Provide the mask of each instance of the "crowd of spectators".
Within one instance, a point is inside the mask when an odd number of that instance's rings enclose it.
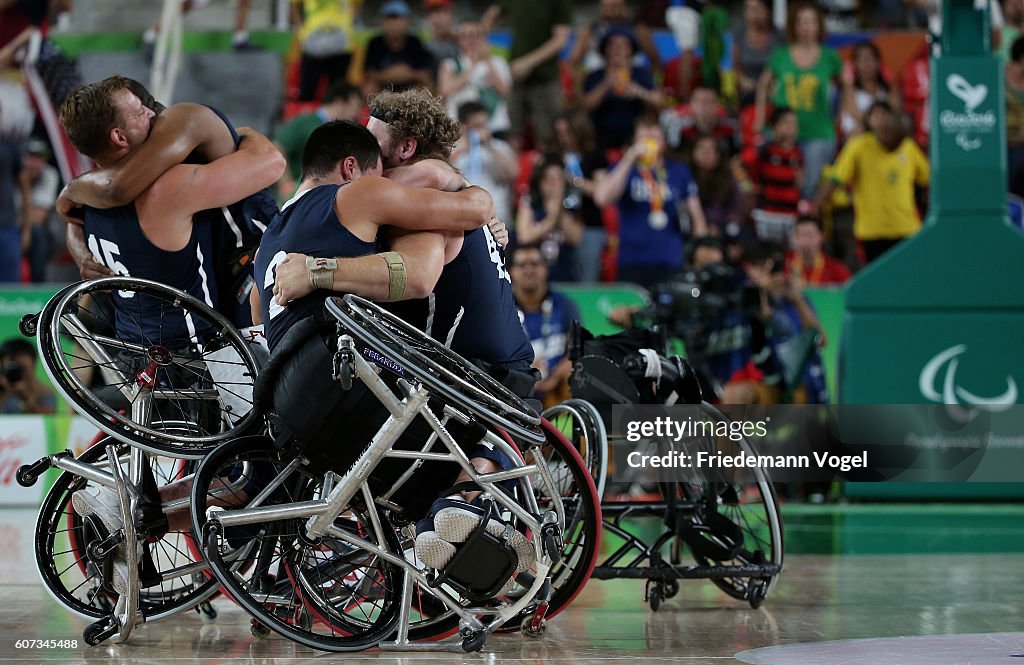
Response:
[[[304,139],[316,125],[328,119],[365,117],[364,99],[381,88],[428,87],[445,99],[449,112],[466,130],[455,154],[458,167],[492,191],[502,215],[524,243],[539,243],[555,281],[637,281],[647,284],[680,265],[685,245],[704,232],[721,240],[735,259],[751,244],[764,239],[790,246],[797,218],[810,214],[819,220],[826,252],[854,272],[920,226],[927,176],[927,155],[910,152],[912,144],[927,149],[927,48],[896,76],[876,42],[862,40],[839,52],[828,45],[830,32],[915,27],[941,31],[939,4],[933,0],[828,0],[791,2],[784,26],[768,0],[705,2],[600,0],[584,9],[567,0],[502,0],[478,14],[451,0],[389,0],[365,6],[363,0],[291,0],[290,10],[298,56],[285,109],[299,109],[283,117],[274,136],[293,168],[279,186],[282,201],[288,197]],[[36,162],[46,149],[29,152],[27,137],[1,127],[0,230],[9,229],[4,256],[22,253],[24,266],[5,279],[47,280],[47,264],[60,250],[56,226],[40,208],[50,198],[51,180]],[[1024,42],[1020,42],[1024,0],[993,1],[994,49],[1006,60],[1009,191],[1024,195]],[[45,26],[45,7],[67,11],[69,2],[3,2],[4,29],[0,35],[0,66],[13,67],[34,26]],[[881,163],[907,164],[915,164],[893,208],[868,193],[858,163],[883,181]],[[248,47],[249,1],[237,5],[234,46]],[[885,116],[885,140],[871,124],[871,115]],[[665,37],[673,38],[678,55],[667,57]],[[563,182],[554,183],[555,165],[562,167]],[[23,203],[29,185],[40,190]]]
[[[291,167],[278,186],[281,202],[292,195],[304,142],[315,127],[329,119],[365,119],[367,96],[384,88],[427,87],[440,96],[464,130],[451,158],[469,180],[489,190],[521,251],[512,262],[513,272],[556,282],[624,281],[651,287],[695,265],[696,254],[720,256],[762,291],[764,311],[783,311],[789,302],[795,328],[814,326],[799,294],[803,286],[838,285],[920,228],[929,180],[927,148],[928,47],[922,38],[920,52],[893,68],[871,31],[832,49],[831,33],[894,28],[942,29],[937,0],[795,0],[780,26],[772,1],[705,2],[600,0],[584,9],[570,0],[499,0],[484,11],[470,12],[471,3],[448,0],[386,0],[365,6],[362,0],[290,0],[296,55],[282,117],[273,135]],[[11,130],[0,107],[0,252],[6,281],[51,281],[63,278],[52,260],[63,252],[52,206],[59,184],[46,143]],[[993,0],[993,49],[1005,61],[1009,191],[1024,196],[1024,0]],[[20,53],[45,16],[16,14],[25,3],[0,0],[0,67],[16,67]],[[241,2],[236,20],[235,48],[249,48],[244,15],[251,3]],[[740,380],[728,389],[738,399],[751,397]],[[536,311],[538,294],[526,289],[522,296]]]
[[[330,110],[342,77],[365,97],[382,88],[430,87],[465,129],[454,156],[457,166],[492,193],[517,242],[539,246],[554,281],[633,281],[647,286],[684,266],[685,246],[701,234],[720,239],[730,260],[742,262],[745,249],[766,240],[791,249],[799,217],[816,217],[825,255],[844,264],[848,271],[828,270],[829,277],[852,274],[919,226],[929,171],[909,146],[926,140],[925,105],[917,93],[904,105],[905,82],[893,76],[875,42],[861,41],[840,53],[826,44],[829,31],[884,27],[935,27],[936,5],[926,2],[792,1],[785,24],[776,28],[771,1],[747,0],[741,3],[599,0],[592,20],[580,20],[570,0],[500,1],[478,15],[449,0],[387,0],[369,12],[360,2],[293,0],[302,53],[297,101],[323,99],[323,107],[302,117],[303,134],[292,120],[277,132],[280,145],[296,146],[317,121],[339,116]],[[864,155],[894,155],[878,163],[915,164],[909,179],[902,179],[896,221],[889,225],[875,221],[891,212],[857,211],[870,196],[859,195],[855,159],[836,160],[851,140]],[[1023,0],[1006,0],[1001,34],[1012,39],[1024,9]],[[335,61],[319,60],[309,47],[312,38],[328,39],[345,52],[327,54]],[[890,112],[896,134],[882,139],[868,116]],[[355,22],[374,27],[360,52],[350,34]],[[679,54],[671,59],[656,44],[658,37],[672,36]],[[310,24],[329,5],[333,21]],[[1008,77],[1016,72],[1013,51],[1000,44],[1009,58]],[[1024,142],[1010,129],[1011,150]],[[812,270],[806,276],[819,281],[822,271]],[[507,40],[496,46],[495,30]]]

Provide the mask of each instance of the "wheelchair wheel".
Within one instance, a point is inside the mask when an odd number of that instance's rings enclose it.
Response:
[[[457,406],[467,408],[480,418],[508,432],[514,438],[525,442],[542,443],[545,437],[539,427],[540,418],[524,401],[480,368],[391,313],[364,299],[347,294],[344,299],[332,298],[327,300],[327,309],[359,343],[387,356],[394,362],[400,362],[402,371],[407,371],[439,397]]]
[[[258,367],[245,341],[225,318],[203,303],[175,289],[146,280],[116,277],[84,282],[67,287],[50,300],[39,316],[37,337],[41,361],[56,390],[82,415],[109,435],[153,453],[198,459],[213,447],[240,434],[258,422],[259,414],[253,409],[252,390]],[[163,430],[150,424],[176,422],[181,426]]]
[[[210,567],[229,595],[263,625],[290,639],[311,648],[336,652],[360,650],[374,646],[393,633],[399,617],[402,569],[377,555],[328,536],[316,543],[304,539],[305,518],[270,520],[254,525],[222,528],[215,522],[208,524],[207,509],[216,505],[228,509],[245,506],[258,490],[280,476],[295,455],[277,449],[267,437],[244,437],[223,445],[204,459],[197,472],[192,495],[192,524],[202,536]],[[335,527],[397,553],[398,539],[384,514],[369,515],[377,508],[354,505],[334,522]],[[300,464],[261,505],[282,505],[321,497],[321,477]],[[257,563],[244,575],[235,575],[230,564],[230,551],[242,546],[253,546]],[[251,478],[242,490],[224,492],[225,479],[230,479],[245,462],[251,465]],[[372,521],[377,519],[388,542],[378,543]]]
[[[542,416],[547,420],[573,444],[594,479],[599,499],[603,498],[605,489],[607,469],[607,433],[603,422],[595,407],[587,401],[579,399],[572,399],[544,410]]]
[[[566,608],[580,592],[590,577],[599,556],[602,518],[599,499],[594,481],[575,447],[566,439],[563,433],[545,419],[542,423],[546,436],[546,442],[539,450],[540,459],[536,462],[546,464],[564,507],[566,523],[562,534],[560,560],[552,566],[549,575],[553,589],[546,616],[548,620]],[[552,496],[539,477],[531,478],[539,509],[543,510],[552,507]],[[508,632],[519,630],[522,620],[533,616],[534,609],[529,608],[507,623],[501,630]],[[531,462],[529,452],[526,462]]]
[[[702,531],[710,546],[689,548],[698,564],[704,566],[769,566],[774,572],[752,577],[728,577],[711,580],[730,597],[750,602],[756,608],[774,586],[783,565],[783,536],[781,516],[773,485],[763,469],[755,468],[750,470],[753,474],[753,482],[738,482],[722,474],[703,472],[701,476],[678,485],[679,497],[695,506],[690,518],[693,525]],[[728,421],[728,417],[710,404],[702,403],[701,416],[716,422]],[[744,437],[738,442],[730,442],[749,455],[756,454]]]
[[[37,569],[48,592],[61,604],[82,617],[96,619],[109,615],[117,602],[117,594],[103,585],[102,563],[94,563],[87,555],[89,545],[100,538],[92,523],[76,514],[71,504],[72,493],[93,484],[84,478],[65,471],[57,479],[44,499],[36,524],[34,546]],[[146,556],[154,564],[149,572],[143,563],[140,574],[149,585],[140,592],[140,606],[148,621],[160,619],[194,606],[215,594],[217,590],[215,582],[201,572],[207,568],[192,553],[192,532],[188,530],[153,535],[145,540]],[[182,465],[182,460],[150,457],[150,467],[157,485],[177,480],[189,472],[188,464]],[[106,445],[116,442],[108,436],[80,455],[80,461],[107,469]],[[127,457],[130,449],[127,445],[119,444],[119,456]]]

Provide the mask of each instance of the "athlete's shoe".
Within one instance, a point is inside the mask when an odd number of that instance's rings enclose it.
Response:
[[[441,538],[434,528],[433,519],[427,518],[417,522],[415,545],[416,556],[419,560],[432,568],[440,570],[453,558],[456,552],[456,547],[451,543]]]
[[[94,493],[89,493],[89,488],[84,488],[72,493],[72,504],[76,513],[81,517],[94,516],[98,518],[109,533],[113,533],[124,528],[119,496],[116,489],[102,486]]]
[[[455,550],[454,544],[465,542],[478,526],[487,512],[482,508],[456,499],[438,499],[432,506],[433,520],[423,520],[417,526],[416,553],[420,560],[435,568],[441,568],[454,556]],[[519,530],[511,529],[508,538],[510,546],[515,550],[518,558],[517,573],[529,569],[535,561],[534,550],[529,540]],[[499,538],[504,537],[508,525],[497,519],[491,518],[485,528],[488,533]]]
[[[120,596],[126,595],[128,591],[128,586],[129,572],[127,563],[119,557],[113,561],[111,579],[111,585],[116,593]]]

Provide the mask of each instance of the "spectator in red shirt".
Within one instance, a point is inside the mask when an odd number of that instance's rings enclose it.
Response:
[[[841,285],[850,279],[851,273],[843,263],[823,252],[824,238],[820,223],[815,217],[802,216],[797,221],[794,227],[791,240],[792,250],[787,254],[785,262],[785,271],[787,275],[796,275],[807,285]]]
[[[772,139],[759,148],[753,158],[747,164],[747,171],[759,190],[757,208],[769,212],[796,215],[801,197],[800,191],[803,162],[803,158],[797,139],[799,129],[796,113],[787,108],[781,107],[774,110],[771,120]]]
[[[802,150],[796,140],[798,133],[798,117],[791,109],[779,108],[771,115],[772,137],[770,141],[753,150],[744,151],[744,159],[747,172],[756,188],[757,199],[751,214],[757,236],[763,240],[769,240],[784,245],[788,244],[799,209],[804,162]]]

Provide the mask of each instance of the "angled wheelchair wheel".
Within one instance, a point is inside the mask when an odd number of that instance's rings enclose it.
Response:
[[[99,541],[101,535],[93,521],[84,519],[74,512],[71,502],[72,493],[94,484],[82,477],[65,471],[56,480],[44,499],[36,522],[34,544],[36,565],[44,586],[54,599],[71,611],[85,618],[96,619],[111,614],[119,596],[104,582],[104,562],[95,562],[89,558],[89,545]],[[217,592],[217,585],[204,571],[208,570],[202,559],[193,555],[193,533],[189,530],[150,534],[145,540],[143,562],[140,575],[145,586],[140,592],[140,606],[148,621],[161,619],[197,605]],[[150,468],[157,486],[177,480],[190,473],[193,463],[167,458],[150,458]],[[117,442],[108,436],[84,452],[78,460],[107,470],[107,445]],[[126,461],[131,449],[126,444],[117,444],[119,457]]]
[[[547,487],[538,474],[531,479],[538,506],[541,510],[553,509],[553,492],[557,492],[565,510],[565,523],[558,546],[559,559],[548,572],[553,591],[545,618],[550,619],[566,608],[581,591],[590,577],[599,555],[602,520],[600,502],[594,480],[575,447],[567,440],[562,431],[543,419],[542,423],[546,436],[546,444],[526,453],[526,461],[545,465],[553,481],[553,487]],[[522,621],[533,616],[535,609],[531,606],[505,624],[501,630],[507,632],[519,630]]]
[[[579,399],[571,399],[544,410],[542,416],[556,429],[575,447],[594,480],[599,498],[603,498],[605,489],[607,469],[607,433],[603,422],[596,408],[587,401]]]
[[[524,401],[480,368],[391,313],[364,299],[347,294],[344,299],[332,298],[327,301],[327,309],[359,344],[369,348],[391,361],[383,366],[400,373],[407,372],[437,396],[460,408],[466,408],[478,417],[507,432],[514,438],[522,442],[543,443],[544,435],[540,428],[540,418]]]
[[[678,496],[692,507],[690,521],[696,529],[690,537],[700,539],[690,544],[689,550],[699,565],[706,566],[740,566],[755,570],[761,568],[764,573],[712,579],[714,583],[731,597],[749,602],[757,608],[774,586],[783,567],[783,533],[781,516],[773,485],[763,469],[754,468],[752,481],[739,482],[725,474],[704,470],[687,481],[677,484]],[[700,416],[715,422],[729,421],[728,417],[710,404],[702,403]],[[732,445],[749,455],[756,454],[744,437],[738,442],[708,442],[708,446]]]
[[[231,323],[210,307],[180,291],[145,279],[114,277],[70,285],[51,299],[37,320],[37,340],[42,363],[56,390],[81,414],[109,435],[153,453],[198,459],[214,447],[258,425],[260,417],[253,407],[252,390],[258,367],[248,346]],[[178,423],[175,428],[158,428],[153,423]]]
[[[401,569],[376,553],[328,536],[314,543],[304,538],[306,518],[269,519],[256,525],[225,527],[207,518],[208,508],[217,507],[229,510],[247,505],[263,489],[279,478],[280,482],[261,505],[283,505],[322,498],[322,476],[299,464],[287,469],[296,458],[293,453],[279,451],[266,437],[242,437],[215,450],[200,464],[192,491],[192,523],[204,539],[204,549],[212,570],[228,594],[264,626],[296,642],[315,649],[338,652],[361,650],[374,646],[393,633],[399,617],[402,575]],[[384,514],[367,512],[377,508],[354,505],[333,523],[336,529],[373,543],[390,552],[398,552],[397,536]],[[245,574],[236,574],[231,567],[231,554],[239,547],[252,547],[257,561]],[[246,464],[252,470],[243,488],[224,491],[226,486],[237,487],[237,475]],[[387,542],[378,544],[374,520],[380,525]]]

